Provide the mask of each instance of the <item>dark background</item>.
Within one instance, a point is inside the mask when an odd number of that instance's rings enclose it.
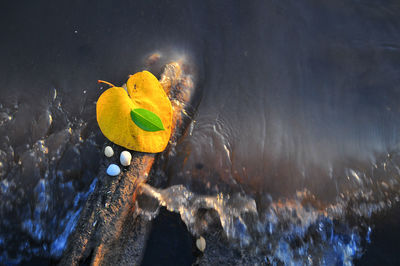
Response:
[[[76,106],[85,90],[98,94],[96,80],[103,79],[116,84],[124,83],[128,74],[141,70],[145,57],[157,50],[171,58],[175,54],[185,54],[197,70],[198,89],[203,91],[197,117],[198,123],[193,136],[188,138],[183,149],[191,149],[188,162],[182,169],[189,170],[199,163],[203,163],[215,173],[229,168],[235,170],[245,168],[236,179],[249,192],[268,193],[286,195],[299,188],[307,187],[328,198],[336,196],[337,190],[328,191],[333,181],[315,181],[315,164],[319,175],[327,175],[327,169],[345,157],[367,162],[377,154],[396,148],[399,122],[400,36],[400,2],[394,1],[200,1],[0,1],[0,75],[1,83],[0,96],[3,100],[16,95],[35,111],[35,107],[56,88],[64,92],[64,106],[68,112],[79,114]],[[376,264],[376,254],[385,254],[386,262],[396,264],[398,257],[395,241],[400,230],[398,226],[398,208],[375,220],[377,228],[361,264]],[[223,139],[219,139],[206,127],[220,122]],[[300,168],[309,169],[309,179],[293,181]],[[224,152],[224,145],[231,152],[227,156]]]

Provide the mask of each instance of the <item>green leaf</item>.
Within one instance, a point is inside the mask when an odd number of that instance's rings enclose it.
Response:
[[[134,123],[140,128],[145,131],[154,132],[158,131],[165,130],[161,120],[156,114],[148,110],[141,108],[137,108],[132,110],[131,111],[131,118]]]

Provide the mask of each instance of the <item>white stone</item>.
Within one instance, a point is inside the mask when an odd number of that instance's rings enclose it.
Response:
[[[126,151],[123,151],[120,156],[120,163],[124,166],[129,166],[131,162],[132,157],[130,152]]]
[[[112,147],[108,146],[106,146],[104,152],[105,156],[110,157],[112,157],[114,155],[114,151],[113,151]]]
[[[206,243],[205,239],[201,236],[196,240],[196,245],[198,249],[202,252],[204,252],[204,251],[206,247]]]
[[[108,175],[112,176],[116,176],[120,174],[121,170],[120,172],[120,167],[118,165],[114,164],[110,164],[107,169],[107,171],[106,171]]]

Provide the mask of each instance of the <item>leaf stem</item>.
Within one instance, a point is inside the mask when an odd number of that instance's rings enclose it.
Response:
[[[98,80],[98,83],[103,83],[108,85],[112,87],[116,87],[116,86],[109,82],[101,80]]]

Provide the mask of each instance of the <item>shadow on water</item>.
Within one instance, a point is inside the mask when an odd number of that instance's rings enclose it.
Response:
[[[182,219],[194,235],[206,232],[198,223],[218,219],[234,247],[250,249],[269,262],[296,261],[306,263],[327,261],[347,264],[363,253],[367,237],[372,234],[371,248],[387,238],[386,233],[372,227],[371,215],[395,206],[392,216],[396,216],[400,175],[398,148],[400,104],[399,73],[400,53],[399,17],[400,5],[395,1],[308,1],[117,1],[50,1],[1,2],[0,32],[3,37],[0,46],[0,77],[2,82],[0,100],[0,260],[16,264],[23,259],[58,257],[88,195],[96,184],[97,166],[101,158],[101,146],[106,141],[97,128],[95,118],[95,101],[103,90],[95,82],[102,79],[121,85],[129,74],[143,69],[145,57],[156,51],[162,55],[161,63],[183,55],[196,73],[198,111],[189,131],[169,157],[162,169],[168,178],[168,188],[147,191],[172,210],[196,210],[207,207],[219,213],[219,218],[195,217]],[[249,213],[234,213],[238,206],[248,206]],[[373,261],[370,251],[368,247],[363,259]],[[179,202],[168,201],[168,195],[183,200]],[[387,255],[394,258],[388,262],[395,262],[396,252]],[[322,253],[321,246],[330,252]]]
[[[147,243],[146,250],[143,256],[142,265],[192,265],[194,261],[193,255],[194,245],[193,240],[184,223],[180,219],[179,215],[167,211],[163,209],[158,217],[153,222],[153,229],[150,235]]]
[[[393,208],[385,212],[380,214],[373,217],[373,224],[375,225],[373,230],[374,232],[371,237],[371,241],[366,250],[366,252],[360,259],[355,261],[355,265],[377,265],[381,264],[388,265],[400,265],[400,259],[398,255],[397,256],[398,250],[397,244],[400,237],[400,227],[398,222],[400,218],[400,212],[399,203]]]

